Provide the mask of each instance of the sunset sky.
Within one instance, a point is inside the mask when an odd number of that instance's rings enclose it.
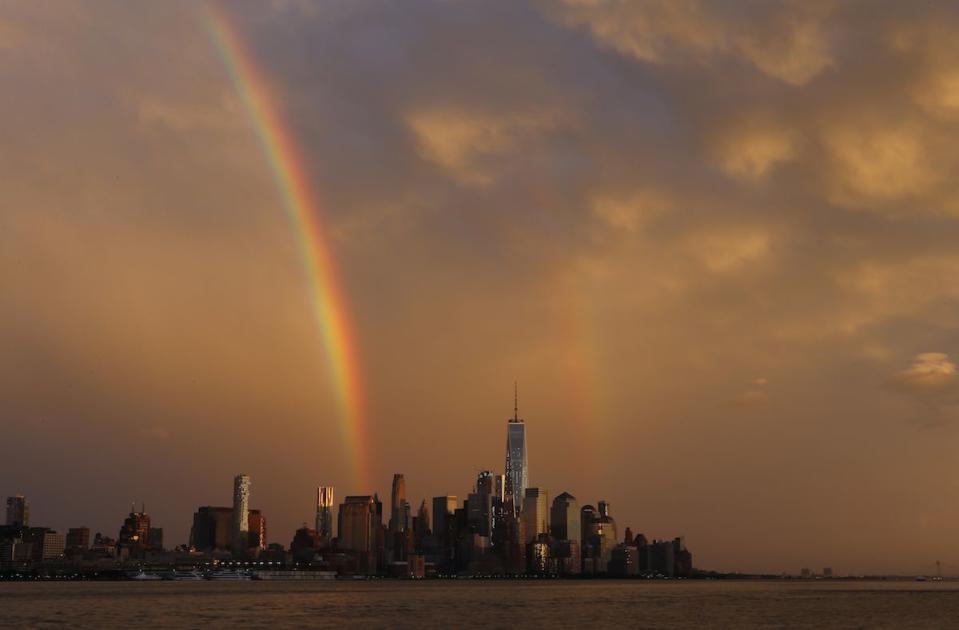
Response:
[[[620,526],[660,539],[684,534],[698,568],[777,572],[831,566],[839,573],[870,572],[959,572],[959,371],[959,9],[956,4],[867,1],[355,0],[198,3],[195,1],[0,2],[0,495],[27,494],[34,524],[65,529],[82,524],[115,537],[132,501],[142,502],[171,545],[186,542],[196,506],[230,504],[233,474],[252,475],[252,506],[266,512],[270,540],[288,545],[297,526],[312,521],[315,485],[335,485],[337,501],[348,494],[388,493],[393,472],[404,472],[412,502],[449,492],[464,498],[480,469],[501,472],[515,380],[527,426],[531,485],[574,494],[582,504],[607,499]],[[312,193],[296,223],[276,167],[283,157]],[[271,157],[255,99],[270,106],[292,149]]]

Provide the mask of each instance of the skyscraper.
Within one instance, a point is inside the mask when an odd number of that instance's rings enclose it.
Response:
[[[232,525],[231,548],[234,557],[240,557],[246,554],[249,546],[249,527],[248,516],[251,481],[249,475],[242,474],[235,476],[234,483]]]
[[[457,497],[452,495],[434,497],[432,501],[432,534],[444,545],[448,542],[447,537],[450,527],[449,523],[453,518],[457,505]]]
[[[15,495],[7,498],[6,505],[6,526],[25,527],[29,526],[29,503],[23,495]]]
[[[333,518],[334,496],[334,488],[331,486],[319,486],[317,489],[317,494],[316,517],[315,528],[318,535],[331,539],[333,535]]]
[[[550,526],[552,536],[558,540],[566,540],[575,541],[578,545],[582,539],[581,528],[581,516],[576,497],[564,491],[554,499],[551,509]]]
[[[391,510],[389,526],[390,531],[394,533],[407,531],[409,524],[409,505],[406,500],[406,489],[404,475],[398,472],[393,478],[391,496]]]
[[[505,494],[507,502],[512,502],[512,510],[514,514],[522,510],[525,493],[528,483],[528,466],[525,427],[525,422],[518,417],[518,396],[515,384],[514,385],[514,412],[513,417],[509,419],[507,429]]]
[[[375,572],[376,568],[377,542],[377,508],[375,498],[368,495],[361,496],[346,496],[344,503],[339,505],[338,522],[338,531],[340,548],[354,555],[358,561],[357,567],[360,572],[369,574]]]
[[[524,544],[535,540],[539,534],[548,534],[549,513],[548,508],[548,498],[546,490],[538,488],[526,488],[524,502],[521,517],[525,527],[525,537]]]

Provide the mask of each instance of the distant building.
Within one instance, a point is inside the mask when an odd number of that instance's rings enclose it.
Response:
[[[42,535],[40,549],[40,560],[51,560],[63,558],[65,550],[65,535],[52,531],[47,531]]]
[[[161,552],[165,549],[163,545],[164,539],[164,535],[163,528],[157,527],[151,527],[147,540],[149,550],[156,552]]]
[[[7,498],[6,503],[6,525],[16,527],[29,527],[29,503],[25,496],[19,494]]]
[[[340,550],[352,553],[358,560],[358,572],[370,574],[376,572],[377,560],[377,535],[378,527],[377,508],[373,498],[367,494],[361,496],[347,496],[344,502],[340,504],[338,518],[339,546]]]
[[[334,491],[333,486],[321,486],[317,488],[317,498],[315,528],[318,534],[328,539],[332,539],[334,534],[333,529]]]
[[[640,575],[640,562],[639,553],[637,547],[625,544],[619,544],[612,549],[610,563],[608,569],[609,574],[618,577],[631,577]]]
[[[212,551],[216,550],[225,551],[232,549],[232,536],[234,523],[232,507],[203,506],[198,508],[193,517],[193,522],[190,535],[190,547],[200,551]],[[266,549],[266,519],[259,510],[249,509],[247,521],[248,548]]]
[[[432,532],[438,543],[444,549],[448,547],[451,543],[452,529],[454,524],[452,520],[457,506],[457,497],[453,495],[445,495],[432,498]]]
[[[833,576],[833,569],[830,567],[825,567],[827,568],[823,568],[823,577],[826,578],[832,578]]]
[[[91,536],[89,528],[85,527],[79,527],[77,528],[70,528],[66,535],[65,542],[67,550],[80,551],[85,551],[90,548]]]
[[[555,541],[554,545],[553,556],[556,562],[558,572],[564,575],[577,574],[581,573],[581,542],[582,538],[581,515],[576,498],[567,492],[563,492],[554,499],[550,511],[550,534]]]
[[[406,531],[409,527],[409,520],[410,514],[409,505],[406,499],[406,487],[404,475],[400,473],[396,473],[393,478],[391,493],[391,510],[389,526],[390,532],[394,533]]]
[[[248,517],[251,481],[249,475],[241,474],[234,478],[231,548],[234,557],[242,557],[247,554],[249,540],[249,526]]]
[[[305,526],[297,530],[290,545],[290,551],[295,561],[302,562],[310,562],[317,552],[325,548],[329,540],[321,535],[315,529],[311,529]]]
[[[554,498],[550,512],[550,532],[553,537],[559,540],[571,540],[579,543],[582,537],[581,516],[576,498],[566,491]]]
[[[149,540],[151,523],[150,518],[145,512],[145,505],[138,513],[132,505],[131,510],[120,529],[117,541],[118,548],[132,558],[141,558],[149,547]]]
[[[548,534],[549,515],[547,490],[538,488],[527,488],[525,494],[521,516],[525,526],[525,542],[528,543],[534,540],[541,534]]]
[[[507,426],[506,461],[506,474],[504,491],[507,503],[512,503],[512,510],[515,515],[522,511],[525,495],[529,480],[525,422],[518,417],[518,398],[514,389],[514,412],[513,417],[509,419]]]

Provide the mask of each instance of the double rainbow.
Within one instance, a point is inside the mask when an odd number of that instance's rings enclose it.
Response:
[[[368,440],[362,405],[360,367],[345,300],[337,280],[333,258],[326,242],[318,211],[319,205],[290,129],[284,122],[252,54],[245,46],[238,30],[233,27],[227,15],[213,4],[206,4],[203,11],[203,21],[245,110],[281,198],[283,208],[291,225],[306,275],[314,319],[324,346],[338,400],[341,428],[353,465],[354,483],[361,488],[368,488],[368,457],[364,456]]]

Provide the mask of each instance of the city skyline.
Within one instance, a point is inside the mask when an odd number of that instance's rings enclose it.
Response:
[[[561,0],[316,2],[64,0],[56,3],[13,1],[0,8],[0,348],[0,428],[9,447],[0,460],[0,496],[28,496],[32,520],[66,530],[82,524],[115,536],[133,501],[163,527],[165,544],[186,540],[198,507],[234,509],[231,480],[249,475],[251,504],[237,503],[236,539],[244,540],[242,509],[263,511],[271,538],[317,522],[318,485],[335,488],[335,505],[377,493],[399,537],[433,498],[454,494],[461,505],[481,470],[521,488],[539,489],[610,502],[617,522],[654,536],[686,535],[702,567],[758,573],[828,566],[847,573],[930,573],[935,562],[959,567],[953,534],[959,515],[952,464],[959,443],[958,190],[954,176],[959,135],[959,7],[953,3]],[[515,442],[529,479],[503,470],[510,388],[516,380],[523,391]],[[403,473],[407,503],[391,506],[393,474]],[[469,503],[485,522],[485,498]]]

